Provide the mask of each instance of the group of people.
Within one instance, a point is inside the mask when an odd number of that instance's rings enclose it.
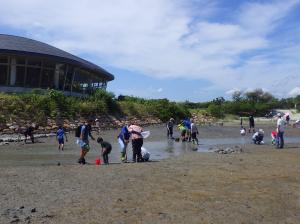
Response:
[[[284,137],[285,127],[288,123],[290,120],[290,115],[284,116],[280,113],[277,114],[277,119],[276,130],[275,130],[271,132],[272,144],[281,149],[284,147]],[[249,120],[249,128],[248,132],[250,133],[251,131],[254,133],[252,137],[252,140],[254,144],[264,144],[264,133],[263,129],[259,129],[259,130],[255,132],[255,128],[254,119],[253,115],[250,115]],[[240,135],[245,135],[246,133],[246,129],[242,126],[241,126]],[[242,124],[242,118],[241,120],[241,124]]]
[[[125,124],[122,128],[117,138],[120,146],[121,160],[123,162],[128,162],[127,153],[127,147],[131,138],[132,145],[132,162],[141,162],[148,161],[150,157],[150,153],[143,147],[143,128],[135,124],[129,125]],[[78,163],[82,164],[86,164],[85,156],[86,156],[90,149],[89,138],[93,140],[97,139],[92,135],[92,125],[95,121],[90,119],[83,124],[78,126],[75,132],[76,142],[80,147],[81,150],[79,160],[78,158]],[[109,162],[109,158],[108,155],[110,154],[112,149],[112,145],[108,142],[104,141],[102,137],[98,137],[97,141],[101,146],[101,154],[103,158],[103,163],[108,166]],[[61,126],[60,126],[57,132],[57,140],[59,144],[59,150],[63,150],[64,136],[66,137],[66,135]],[[100,125],[96,125],[97,133],[99,134],[99,126]],[[98,120],[96,118],[95,122],[97,124]]]
[[[180,132],[181,141],[184,142],[186,141],[195,143],[195,144],[199,145],[199,142],[197,136],[199,133],[198,129],[193,119],[187,118],[183,120],[177,125],[177,127]],[[176,139],[173,136],[173,128],[175,125],[175,121],[173,118],[169,118],[171,119],[166,123],[167,133],[167,137],[172,139]]]

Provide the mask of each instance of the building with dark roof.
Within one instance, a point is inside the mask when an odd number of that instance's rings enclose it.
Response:
[[[44,43],[34,40],[22,37],[2,34],[0,34],[0,92],[26,92],[36,88],[47,89],[55,89],[63,91],[67,94],[72,95],[77,95],[88,94],[99,88],[106,89],[108,82],[113,80],[114,76],[102,68],[92,63],[59,49]]]

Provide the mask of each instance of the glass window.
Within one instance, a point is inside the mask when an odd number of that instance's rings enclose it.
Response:
[[[41,69],[39,68],[34,68],[28,67],[27,69],[26,82],[26,86],[31,87],[39,87],[40,73]]]
[[[0,56],[0,63],[8,63],[8,57],[4,56]]]
[[[65,82],[65,89],[63,90],[67,91],[71,91],[71,85],[73,76],[73,72],[74,70],[70,65],[67,69],[67,73],[65,79],[66,77]]]
[[[45,60],[44,62],[43,60],[43,67],[46,68],[50,68],[54,69],[55,67],[55,63],[54,62]]]
[[[25,69],[25,67],[21,66],[17,66],[16,69],[16,85],[19,86],[24,86]]]
[[[32,66],[41,66],[41,61],[37,59],[29,59],[27,65]]]
[[[6,65],[0,65],[0,85],[6,85],[7,83],[8,66]]]
[[[16,64],[19,65],[25,65],[25,58],[16,58]]]
[[[54,88],[54,70],[48,69],[43,69],[42,74],[41,87]]]

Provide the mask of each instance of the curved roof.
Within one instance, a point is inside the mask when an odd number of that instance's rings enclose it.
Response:
[[[42,56],[55,59],[81,67],[91,71],[104,77],[109,81],[113,80],[114,76],[99,66],[64,51],[52,46],[45,43],[27,38],[12,35],[0,34],[0,52],[9,53],[21,54],[28,55]]]

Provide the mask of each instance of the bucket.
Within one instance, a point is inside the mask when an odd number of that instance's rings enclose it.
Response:
[[[99,158],[95,160],[95,164],[98,165],[102,164],[101,163],[101,162],[100,158]]]

